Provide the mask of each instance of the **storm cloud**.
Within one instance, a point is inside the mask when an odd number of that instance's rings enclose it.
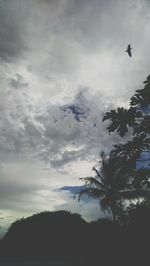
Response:
[[[118,0],[82,0],[16,0],[8,1],[0,0],[0,77],[1,81],[0,92],[0,169],[1,173],[0,184],[0,207],[1,217],[10,216],[17,217],[34,213],[38,211],[47,209],[54,210],[62,207],[82,212],[87,217],[97,217],[97,204],[92,202],[89,208],[83,203],[79,204],[70,198],[70,194],[65,191],[61,192],[56,191],[59,187],[81,185],[78,178],[89,174],[92,167],[99,159],[99,154],[101,150],[109,151],[115,143],[122,141],[116,134],[108,135],[106,131],[107,123],[102,122],[104,113],[119,106],[128,106],[130,97],[134,94],[135,90],[142,87],[142,83],[149,73],[150,58],[148,58],[150,38],[150,6],[149,1],[135,0],[122,1]],[[126,47],[130,42],[133,49],[133,57],[129,58],[125,52]]]

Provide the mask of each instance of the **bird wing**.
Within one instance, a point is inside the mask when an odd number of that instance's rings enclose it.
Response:
[[[130,43],[127,48],[127,50],[131,49]]]
[[[131,51],[132,50],[128,49],[128,54],[131,58],[132,56]]]

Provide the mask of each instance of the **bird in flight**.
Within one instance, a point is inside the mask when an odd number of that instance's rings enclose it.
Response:
[[[124,52],[127,52],[130,57],[132,57],[131,50],[132,49],[130,44],[129,44],[126,51]]]

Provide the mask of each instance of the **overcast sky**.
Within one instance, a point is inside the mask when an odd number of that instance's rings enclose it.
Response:
[[[82,185],[78,178],[90,175],[92,166],[98,162],[100,151],[111,149],[112,144],[121,140],[113,133],[110,137],[105,130],[106,125],[102,121],[103,114],[107,111],[118,106],[127,106],[130,98],[138,87],[143,87],[142,83],[150,73],[150,2],[145,0],[24,0],[0,0],[0,231],[17,218],[30,215],[36,212],[48,210],[66,209],[81,213],[88,220],[95,219],[103,215],[99,210],[98,204],[94,202],[87,203],[75,201],[68,191],[59,191],[60,187]],[[129,42],[133,48],[133,57],[131,58],[124,52]]]

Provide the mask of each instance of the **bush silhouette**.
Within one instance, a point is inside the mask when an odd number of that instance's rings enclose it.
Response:
[[[82,245],[81,241],[84,240],[84,231],[86,222],[77,214],[72,214],[66,211],[59,211],[55,212],[46,212],[34,215],[28,218],[19,220],[13,223],[9,229],[8,232],[3,240],[3,243],[5,247],[5,251],[8,257],[9,252],[9,258],[14,259],[23,259],[30,258],[28,259],[47,260],[47,259],[54,260],[74,260],[81,257],[81,251],[79,248],[79,243]],[[79,241],[79,236],[82,236],[80,242]],[[5,257],[5,254],[2,255]]]
[[[80,265],[99,265],[100,262],[103,265],[122,265],[123,263],[127,265],[129,261],[134,265],[140,261],[144,263],[148,257],[149,249],[146,240],[149,240],[150,230],[149,231],[150,217],[150,207],[141,207],[141,208],[130,211],[126,226],[122,226],[112,221],[106,219],[102,219],[89,223],[85,222],[80,215],[70,213],[66,211],[48,212],[40,213],[27,218],[19,220],[13,223],[9,229],[7,234],[0,242],[0,261],[17,261],[21,262],[24,261],[28,262],[30,261],[39,262],[39,261],[76,263]]]

